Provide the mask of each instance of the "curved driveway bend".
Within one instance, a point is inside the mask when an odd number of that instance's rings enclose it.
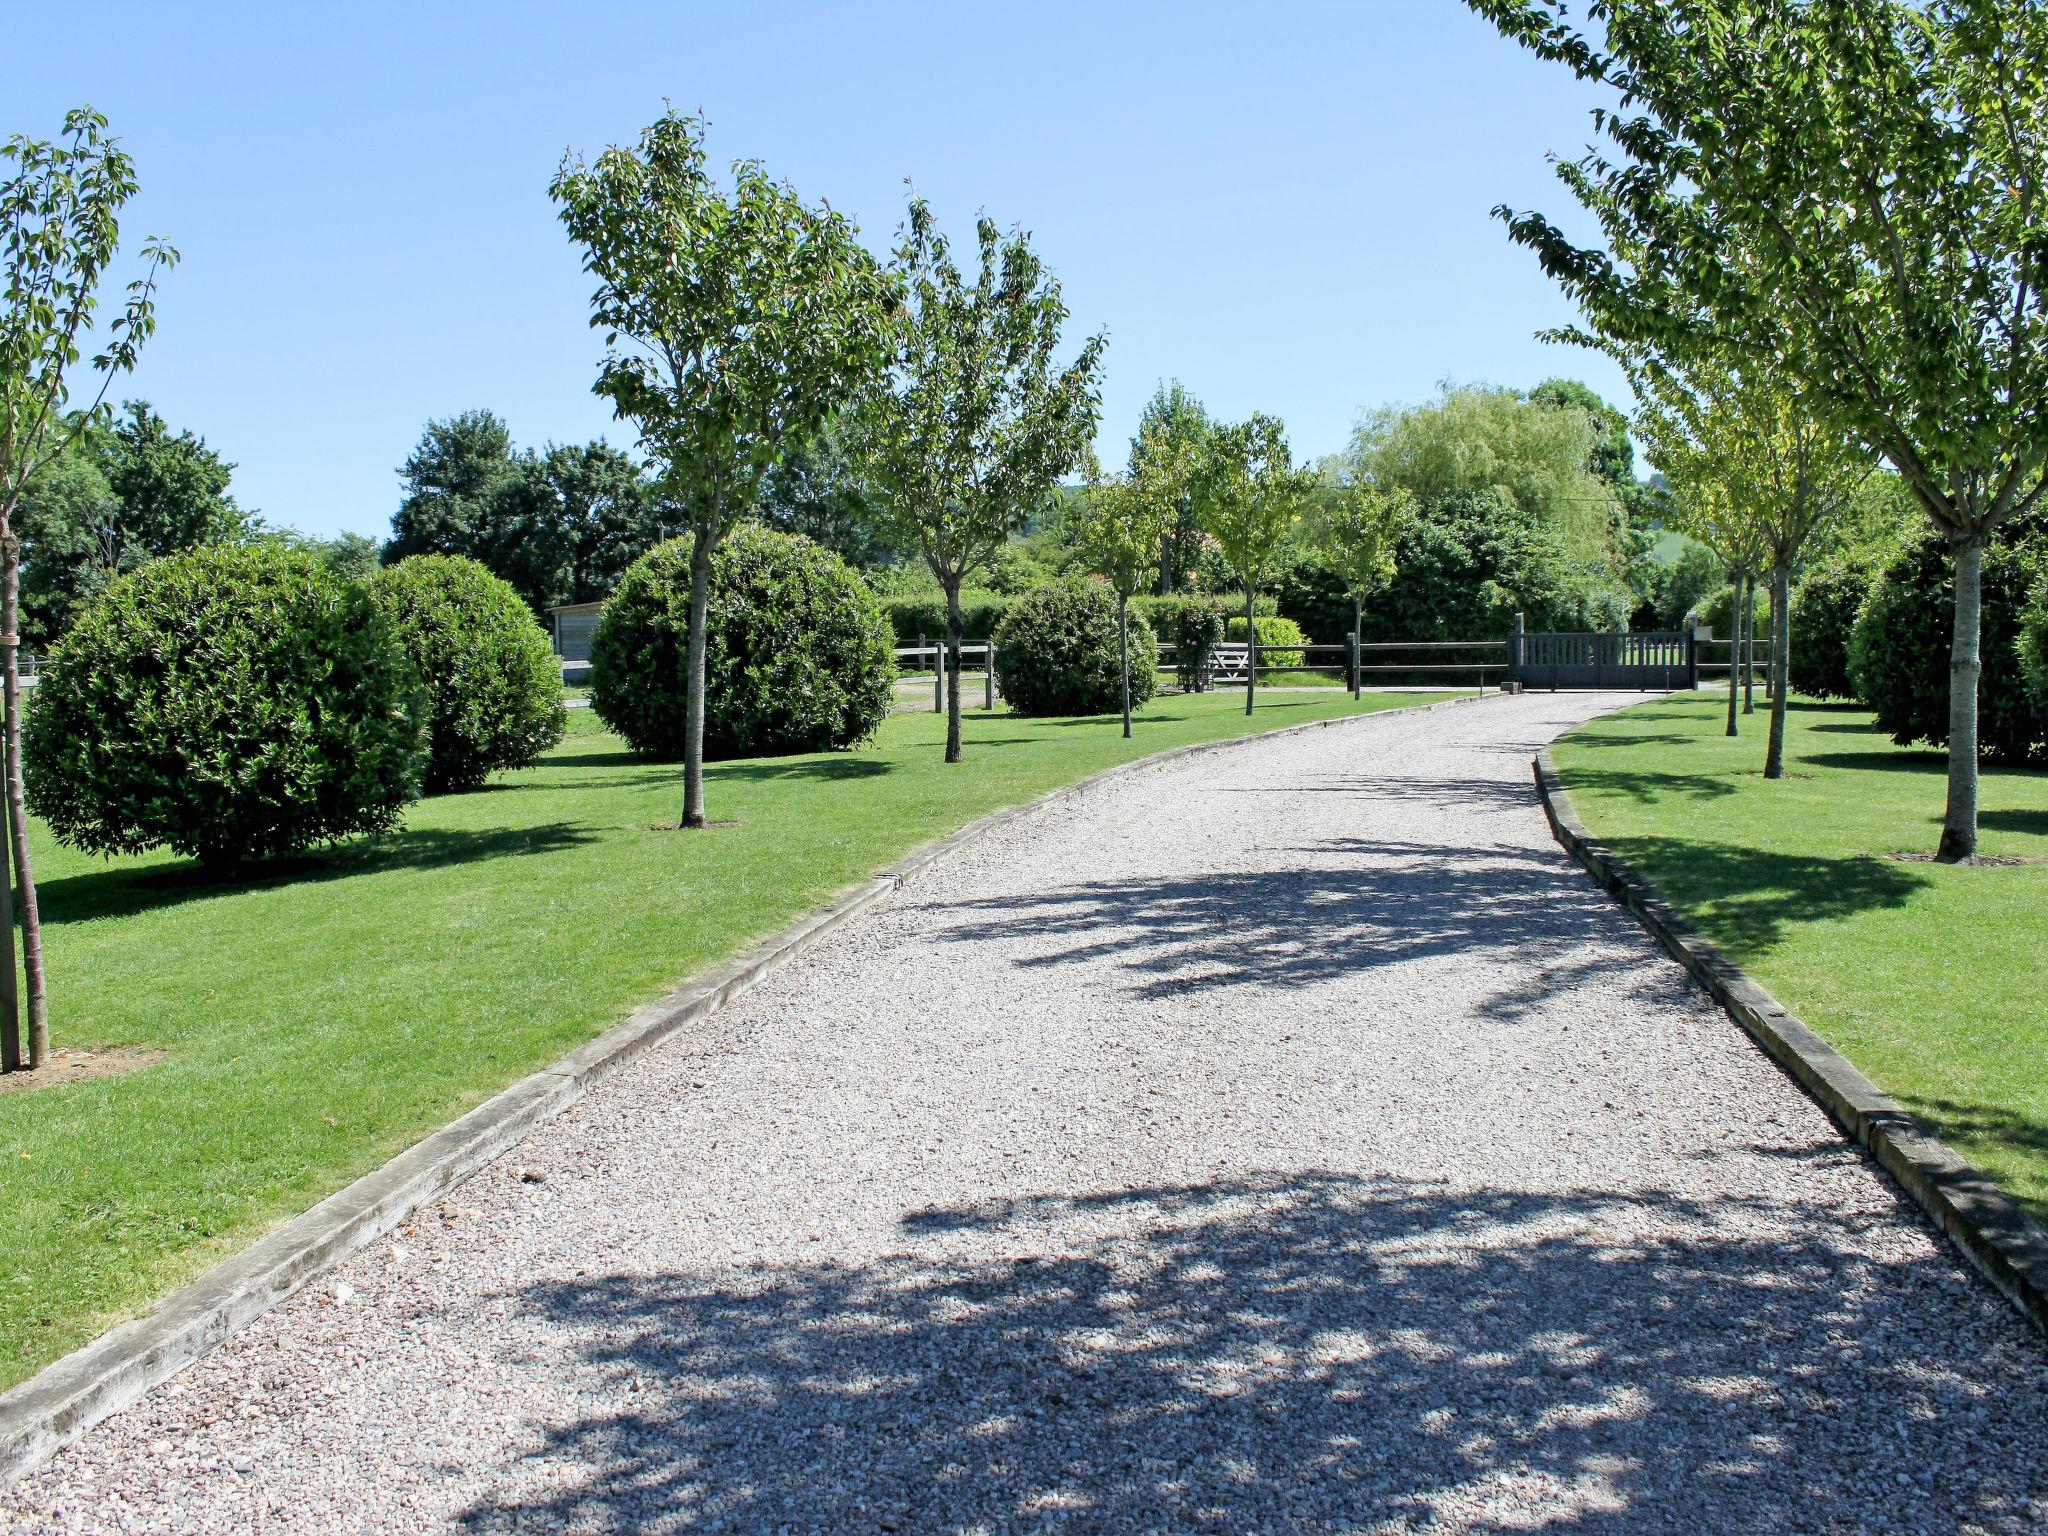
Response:
[[[1164,765],[1012,824],[947,860],[787,974],[628,1068],[401,1234],[289,1302],[0,1499],[8,1530],[948,1532],[2016,1532],[2048,1527],[2048,1353],[1825,1119],[1553,845],[1529,785],[1533,748],[1623,698],[1566,693],[1351,723]]]

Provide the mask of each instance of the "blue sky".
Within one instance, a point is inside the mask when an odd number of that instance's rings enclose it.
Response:
[[[1110,333],[1099,451],[1116,463],[1156,382],[1178,376],[1219,415],[1278,412],[1302,458],[1341,448],[1361,408],[1428,397],[1442,379],[1524,385],[1564,372],[1624,399],[1619,373],[1600,359],[1538,343],[1534,331],[1570,319],[1569,305],[1488,213],[1499,202],[1566,211],[1545,152],[1575,152],[1590,136],[1587,90],[1503,41],[1456,0],[1355,0],[1349,4],[1094,4],[190,5],[96,4],[93,46],[77,48],[65,6],[13,6],[8,53],[46,63],[10,74],[0,132],[54,133],[66,108],[87,100],[109,115],[145,182],[125,231],[166,235],[186,258],[164,287],[159,331],[128,387],[237,462],[236,492],[273,521],[318,533],[387,531],[401,463],[428,418],[484,406],[503,414],[520,444],[633,436],[589,391],[601,339],[587,328],[587,284],[545,193],[561,154],[631,139],[667,100],[710,115],[715,158],[750,157],[855,216],[878,251],[891,244],[909,178],[956,230],[980,211],[1026,227],[1063,283],[1076,328]]]

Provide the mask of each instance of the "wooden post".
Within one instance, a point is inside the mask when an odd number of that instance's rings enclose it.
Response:
[[[1355,629],[1347,637],[1347,666],[1349,675],[1350,689],[1354,702],[1360,698],[1361,686],[1360,657],[1360,635]]]
[[[985,700],[984,707],[986,711],[993,711],[995,699],[995,643],[992,638],[985,642]]]
[[[933,648],[934,673],[934,713],[944,714],[946,708],[944,692],[945,668],[945,643],[942,638]]]
[[[1516,612],[1509,642],[1508,681],[1520,682],[1526,662],[1526,635],[1524,613]]]

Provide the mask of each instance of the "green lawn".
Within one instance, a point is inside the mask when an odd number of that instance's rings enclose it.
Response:
[[[1982,783],[1981,852],[2038,863],[1958,869],[1886,856],[1935,848],[1944,798],[1944,763],[1939,753],[1897,749],[1856,709],[1796,701],[1790,715],[1788,780],[1762,779],[1765,716],[1750,717],[1738,742],[1722,736],[1724,698],[1703,694],[1653,702],[1592,723],[1557,745],[1554,756],[1588,827],[1645,874],[1704,931],[1863,1071],[2044,1218],[2048,1212],[2048,773],[1987,769]]]
[[[199,884],[190,865],[169,857],[103,861],[37,844],[57,1046],[137,1044],[167,1051],[166,1059],[126,1076],[0,1095],[0,1387],[17,1380],[521,1076],[614,1023],[631,1009],[922,843],[983,814],[1145,752],[1416,701],[1331,693],[1274,697],[1248,722],[1234,693],[1158,700],[1140,713],[1135,740],[1123,742],[1115,719],[1043,720],[970,713],[965,764],[942,763],[943,717],[893,716],[873,744],[850,752],[713,765],[707,775],[710,814],[739,823],[692,836],[655,828],[679,815],[680,770],[636,761],[583,709],[570,713],[571,738],[539,767],[414,807],[402,832],[233,886]]]

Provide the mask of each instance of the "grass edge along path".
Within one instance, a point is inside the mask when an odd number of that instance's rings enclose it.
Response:
[[[1938,839],[1946,764],[1938,752],[1897,748],[1857,709],[1795,699],[1788,718],[1788,780],[1762,779],[1763,717],[1737,741],[1722,736],[1724,694],[1662,698],[1586,724],[1552,745],[1553,760],[1587,829],[1650,881],[1672,906],[1877,1085],[2043,1220],[2048,1221],[2048,944],[2048,772],[1986,766],[1982,789],[1982,853],[2016,863],[1962,869],[1923,861]]]
[[[1105,769],[1171,748],[1420,703],[1414,695],[1292,696],[1265,701],[1248,721],[1236,693],[1155,699],[1126,743],[1113,716],[1035,721],[1001,712],[969,715],[968,761],[950,768],[939,760],[943,716],[892,716],[872,743],[850,751],[709,765],[708,801],[725,826],[687,837],[673,831],[680,770],[634,759],[583,710],[571,714],[571,738],[534,769],[499,776],[482,791],[421,801],[400,832],[212,886],[170,855],[101,861],[37,840],[60,1047],[139,1046],[165,1056],[131,1075],[0,1094],[0,1388],[13,1385],[497,1092],[608,1029],[636,1007],[745,948],[932,839]]]

